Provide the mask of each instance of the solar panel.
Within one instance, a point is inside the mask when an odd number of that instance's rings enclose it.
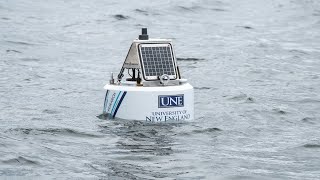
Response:
[[[176,73],[174,59],[172,53],[171,45],[169,44],[140,44],[139,48],[140,52],[140,55],[142,63],[144,76],[146,80],[154,80],[158,79],[158,77],[164,74],[165,74],[169,75],[170,79],[176,79]]]

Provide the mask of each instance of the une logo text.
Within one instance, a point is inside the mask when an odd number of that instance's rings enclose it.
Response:
[[[158,98],[158,107],[161,108],[179,107],[184,107],[184,96],[183,94],[181,95],[159,95]]]

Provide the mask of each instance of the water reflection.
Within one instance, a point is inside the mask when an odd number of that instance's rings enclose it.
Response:
[[[108,124],[102,126],[102,131],[105,131],[107,133],[111,132],[113,134],[120,137],[117,143],[117,146],[119,149],[128,150],[129,152],[137,154],[142,153],[145,155],[147,153],[153,155],[160,156],[164,156],[172,154],[173,152],[172,146],[176,145],[174,139],[175,133],[173,130],[174,127],[180,126],[183,124],[163,123],[152,123],[140,121],[128,120],[124,120],[118,119],[114,120],[108,119]],[[107,116],[100,115],[99,118],[103,119],[107,119]]]

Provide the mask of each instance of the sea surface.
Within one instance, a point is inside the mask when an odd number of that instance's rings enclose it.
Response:
[[[0,179],[26,178],[33,179],[227,179],[235,180],[241,179],[320,180],[320,0],[169,0],[155,1],[141,0],[137,1],[121,0],[0,0]],[[105,92],[103,87],[109,80],[110,72],[118,73],[132,41],[140,34],[142,27],[147,27],[150,38],[172,38],[182,75],[195,87],[195,119],[189,122],[174,124],[159,124],[101,118]]]

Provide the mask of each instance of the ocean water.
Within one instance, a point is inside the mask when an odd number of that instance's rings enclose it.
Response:
[[[61,179],[75,178],[84,179],[283,179],[305,180],[320,179],[320,0],[242,0],[189,0],[138,1],[60,0],[47,1],[35,0],[0,0],[0,178]],[[102,87],[108,82],[110,72],[119,72],[132,40],[139,35],[142,27],[147,27],[150,37],[172,38],[182,75],[195,87],[195,117],[194,121],[178,124],[147,124],[143,122],[105,119],[101,117],[105,92]]]

